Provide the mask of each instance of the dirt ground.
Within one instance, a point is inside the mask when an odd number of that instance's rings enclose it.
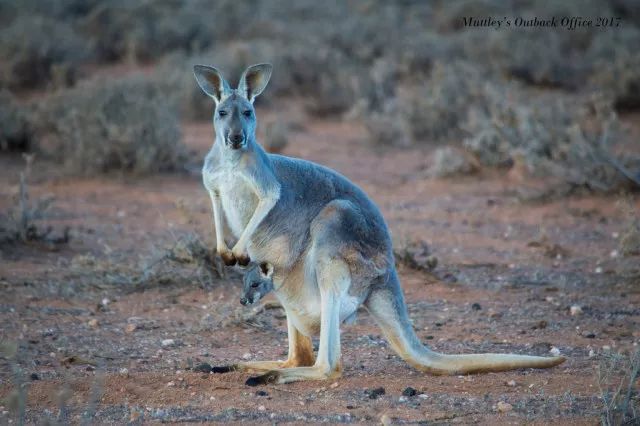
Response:
[[[210,374],[192,371],[199,364],[224,365],[243,359],[265,360],[286,358],[286,322],[283,311],[271,303],[249,319],[233,320],[252,311],[239,305],[240,283],[237,274],[210,280],[197,273],[178,281],[167,280],[151,285],[135,285],[112,270],[148,259],[185,233],[196,232],[212,243],[209,201],[197,174],[167,174],[138,179],[112,176],[79,180],[58,176],[55,165],[36,159],[30,181],[31,198],[54,194],[56,202],[47,222],[56,232],[70,226],[71,242],[60,247],[14,246],[3,249],[0,267],[0,333],[4,342],[18,342],[16,361],[0,358],[0,424],[13,419],[21,388],[26,394],[25,422],[140,424],[144,422],[351,423],[359,422],[521,424],[596,424],[603,409],[596,368],[608,352],[629,351],[640,342],[640,257],[621,257],[617,246],[629,219],[629,208],[640,210],[639,196],[594,196],[546,197],[541,182],[531,182],[516,170],[507,175],[487,171],[477,176],[440,180],[427,177],[430,152],[424,149],[373,150],[362,127],[355,123],[304,119],[295,129],[283,154],[309,159],[340,171],[363,188],[381,208],[396,241],[425,240],[439,262],[432,274],[401,266],[400,274],[411,316],[420,338],[433,349],[447,353],[510,352],[545,355],[557,350],[569,360],[550,370],[529,370],[467,376],[433,377],[414,370],[394,354],[367,313],[362,311],[355,325],[342,327],[343,378],[326,382],[310,382],[253,388],[245,386],[246,373]],[[0,157],[0,208],[7,209],[23,166],[20,157]],[[210,124],[185,124],[184,139],[196,157],[203,157],[213,138]],[[257,113],[260,119],[274,117],[276,107]],[[415,389],[418,395],[402,396],[407,386]],[[381,387],[385,393],[373,398],[370,390]],[[581,306],[581,313],[571,315],[572,305]]]

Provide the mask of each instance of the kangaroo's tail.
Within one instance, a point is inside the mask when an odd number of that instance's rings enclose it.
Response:
[[[388,284],[374,289],[365,303],[366,307],[374,317],[394,350],[405,360],[416,369],[438,375],[449,374],[461,374],[502,371],[523,368],[549,368],[560,364],[565,361],[565,357],[546,357],[509,354],[496,354],[492,353],[476,354],[447,355],[432,351],[421,343],[415,333],[409,319],[396,272],[390,274]]]

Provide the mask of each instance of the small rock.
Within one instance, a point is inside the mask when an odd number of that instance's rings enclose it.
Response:
[[[339,383],[337,382],[333,383],[330,386],[330,388],[334,388],[334,389],[338,387]]]
[[[515,380],[511,380],[507,382],[507,386],[511,387],[515,387],[517,384]]]
[[[609,345],[603,345],[602,347],[603,351],[611,351],[611,346]]]
[[[171,381],[167,383],[166,386],[169,387],[173,387],[175,386],[175,382],[173,381]]]
[[[262,390],[259,390],[255,392],[256,396],[268,396],[268,393],[266,391]]]
[[[482,309],[481,305],[478,303],[473,303],[471,306],[472,310],[478,311]]]
[[[410,397],[414,396],[418,393],[415,388],[410,387],[408,387],[403,390],[402,395],[405,396]]]
[[[596,335],[595,333],[591,331],[586,331],[586,330],[581,333],[582,337],[588,338],[592,339],[596,337]]]
[[[200,363],[202,364],[198,364],[193,370],[195,372],[209,373],[212,371],[212,367],[210,364],[206,363]]]
[[[553,345],[549,351],[552,355],[557,356],[561,355],[560,354],[560,350],[556,347],[554,346]]]
[[[578,305],[572,305],[570,308],[570,314],[573,316],[577,316],[582,314],[583,313],[583,309]]]
[[[265,411],[266,409],[267,408],[263,405],[260,405],[258,408],[259,411]]]
[[[88,323],[87,323],[89,327],[93,328],[97,328],[99,324],[98,320],[94,318],[90,320],[89,319]]]
[[[119,370],[119,374],[121,375],[128,376],[129,372],[127,368],[120,368]]]
[[[33,381],[39,380],[39,378],[38,374],[34,372],[35,373],[31,373],[30,378]]]
[[[392,424],[391,421],[390,417],[386,414],[383,414],[380,419],[381,424],[384,426],[388,426]]]
[[[376,399],[380,396],[385,394],[385,390],[383,387],[380,387],[369,390],[366,390],[364,393],[368,395],[370,399]]]
[[[419,393],[418,398],[425,400],[428,399],[428,395],[423,393],[421,394],[420,395]]]
[[[603,268],[599,266],[595,268],[595,273],[597,274],[601,274],[603,272]]]
[[[500,400],[497,404],[497,410],[500,412],[505,413],[511,411],[513,408],[511,404],[501,401]]]
[[[595,356],[595,353],[593,349],[590,349],[588,355],[589,358],[591,358]]]
[[[170,347],[175,346],[175,340],[173,339],[163,339],[161,342],[161,346],[164,347]]]
[[[130,323],[131,324],[127,324],[124,330],[127,333],[132,333],[138,328],[136,324]],[[169,339],[167,340],[172,340],[170,339]]]
[[[249,352],[242,354],[242,359],[246,360],[251,359],[252,356],[251,353],[247,353]]]
[[[398,401],[401,403],[407,402],[408,400],[409,399],[405,396],[400,396]]]

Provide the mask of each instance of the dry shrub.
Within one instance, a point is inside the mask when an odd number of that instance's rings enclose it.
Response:
[[[597,382],[600,390],[603,407],[601,414],[601,420],[603,425],[637,424],[640,420],[640,396],[636,388],[640,370],[640,350],[636,350],[628,356],[614,353],[605,354],[598,367],[597,374]]]
[[[33,156],[26,156],[27,161],[25,170],[21,172],[18,190],[13,199],[13,203],[7,211],[0,214],[0,245],[35,242],[41,242],[52,248],[58,245],[68,243],[70,237],[68,228],[60,235],[54,234],[51,225],[43,229],[41,222],[47,219],[50,208],[54,200],[53,197],[45,197],[32,200],[28,191],[27,178],[30,173],[31,165],[33,160]]]
[[[40,148],[62,163],[69,172],[86,175],[114,171],[125,171],[139,174],[180,169],[185,161],[185,149],[181,142],[181,131],[177,113],[166,103],[161,89],[141,76],[134,76],[123,80],[103,81],[90,81],[75,88],[52,96],[41,103],[38,112],[38,132],[43,135],[45,141]]]
[[[433,155],[433,163],[426,172],[430,176],[440,178],[471,174],[477,170],[477,166],[474,161],[471,160],[469,155],[455,148],[448,146],[436,149]]]
[[[486,91],[485,103],[477,105],[472,111],[466,128],[472,136],[464,140],[464,146],[478,157],[482,164],[490,166],[512,165],[517,156],[531,174],[541,176],[556,176],[571,185],[587,187],[594,190],[608,191],[639,184],[633,175],[640,167],[640,159],[629,156],[619,160],[612,155],[610,146],[611,140],[617,141],[619,136],[617,119],[611,108],[611,104],[600,99],[593,99],[582,105],[560,99],[532,98],[507,97],[496,86]]]
[[[28,151],[31,147],[32,143],[33,131],[31,123],[31,118],[29,109],[19,104],[9,91],[0,91],[0,151]]]
[[[78,67],[91,58],[91,46],[87,41],[66,24],[60,21],[41,16],[20,16],[0,31],[0,56],[2,60],[0,64],[0,85],[14,89],[40,87],[49,83],[62,87],[73,84],[78,76]]]
[[[436,62],[430,75],[421,86],[414,81],[409,81],[398,88],[396,97],[386,97],[380,112],[374,111],[370,114],[365,115],[364,119],[374,141],[383,144],[407,145],[413,143],[429,143],[440,142],[461,136],[470,106],[482,100],[484,81],[482,72],[468,63],[456,62],[448,64]]]

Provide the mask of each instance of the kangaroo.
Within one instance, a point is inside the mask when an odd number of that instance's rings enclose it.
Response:
[[[243,295],[240,300],[241,305],[248,305],[256,303],[267,294],[273,290],[273,282],[271,278],[273,273],[273,267],[267,263],[259,264],[255,263],[248,266],[243,277]]]
[[[564,357],[544,357],[509,354],[476,354],[450,355],[434,352],[421,343],[411,325],[395,265],[390,234],[380,211],[362,190],[348,179],[333,170],[305,160],[267,153],[256,141],[256,118],[253,103],[266,87],[273,68],[267,63],[249,66],[242,74],[236,89],[232,89],[217,69],[203,64],[194,66],[194,74],[199,87],[215,101],[213,116],[215,141],[204,162],[203,182],[211,198],[218,253],[227,265],[246,265],[251,261],[272,265],[273,291],[286,311],[289,349],[286,361],[269,361],[245,362],[213,368],[216,373],[238,370],[261,373],[246,380],[246,385],[329,379],[341,376],[340,324],[355,318],[358,307],[362,305],[370,312],[393,349],[414,368],[433,374],[459,374],[500,371],[522,368],[548,368],[564,362]],[[320,333],[318,352],[314,358],[311,336]],[[225,243],[226,231],[237,241],[230,250]]]

